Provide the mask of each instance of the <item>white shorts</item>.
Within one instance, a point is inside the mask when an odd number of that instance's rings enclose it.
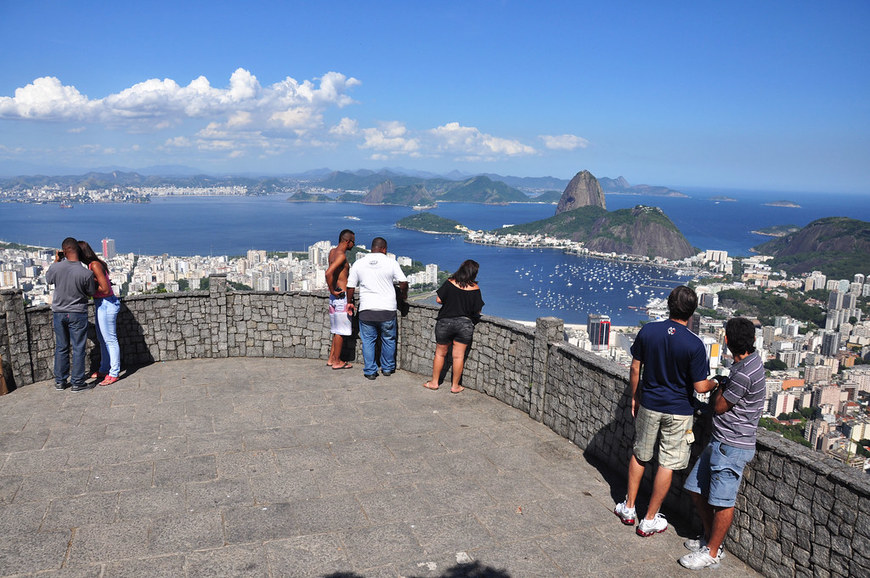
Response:
[[[346,296],[338,297],[334,295],[330,295],[329,308],[329,313],[331,333],[344,336],[349,336],[352,332],[352,328],[351,319],[347,312],[347,301]]]

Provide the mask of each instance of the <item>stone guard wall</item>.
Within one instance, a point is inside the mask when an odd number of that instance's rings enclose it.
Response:
[[[760,431],[756,456],[746,472],[727,545],[729,552],[766,574],[778,576],[870,576],[870,485],[864,475],[767,431]],[[462,383],[521,410],[579,446],[594,461],[624,480],[634,432],[625,368],[564,343],[562,320],[542,317],[533,328],[486,315],[477,326]],[[295,293],[226,292],[226,277],[212,277],[209,291],[125,298],[117,325],[125,367],[167,360],[221,357],[294,357],[324,359],[332,342],[326,317],[327,298],[324,294]],[[52,379],[54,341],[49,307],[24,309],[21,291],[0,291],[0,351],[18,386]],[[433,333],[437,307],[413,304],[408,314],[399,319],[398,367],[424,376],[430,374],[434,348]],[[690,500],[679,488],[684,475],[675,475],[674,488],[665,503],[664,510],[673,517],[692,516]],[[359,340],[347,339],[345,356],[361,360]],[[704,431],[704,423],[697,423],[696,432]]]

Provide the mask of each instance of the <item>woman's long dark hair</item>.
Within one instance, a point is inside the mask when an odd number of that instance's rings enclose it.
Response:
[[[81,250],[81,261],[90,267],[91,263],[95,261],[100,263],[105,274],[108,274],[108,265],[97,255],[86,241],[80,240],[78,243]]]
[[[472,284],[476,283],[476,276],[479,270],[479,264],[473,260],[467,260],[462,263],[457,271],[450,277],[459,287],[464,288]]]

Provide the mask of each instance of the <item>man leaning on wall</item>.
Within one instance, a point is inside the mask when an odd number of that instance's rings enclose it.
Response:
[[[695,440],[692,431],[694,408],[692,403],[693,393],[710,391],[717,385],[716,381],[707,379],[709,364],[704,343],[686,327],[697,306],[697,296],[691,288],[679,285],[668,296],[669,319],[645,324],[631,348],[632,358],[630,377],[632,415],[635,419],[635,438],[629,468],[626,500],[615,507],[614,512],[625,525],[634,525],[637,518],[635,504],[641,481],[647,465],[652,461],[656,444],[658,443],[658,466],[646,515],[636,527],[636,533],[644,537],[666,531],[668,523],[659,510],[671,486],[673,471],[688,467],[691,443]]]
[[[350,269],[347,285],[347,306],[349,311],[353,311],[353,298],[355,291],[359,289],[359,309],[358,318],[364,365],[363,371],[366,379],[373,380],[378,376],[378,366],[385,377],[390,375],[396,370],[397,308],[398,304],[395,285],[399,287],[400,298],[403,302],[407,296],[408,282],[398,263],[387,255],[387,241],[381,237],[375,237],[371,245],[371,253],[357,260]],[[380,357],[376,359],[376,345],[379,339],[380,346]]]
[[[95,283],[94,274],[80,262],[81,251],[77,239],[69,237],[62,242],[62,250],[56,253],[55,260],[46,273],[46,282],[55,286],[52,299],[53,324],[56,344],[54,364],[55,386],[57,390],[65,390],[71,383],[71,392],[77,392],[91,389],[96,383],[86,384],[85,367],[86,346],[88,325],[88,299],[95,291]],[[72,365],[70,365],[70,350],[72,350]]]
[[[730,369],[730,378],[719,378],[720,386],[712,392],[710,403],[714,412],[712,438],[695,464],[684,485],[691,494],[704,528],[704,537],[686,541],[684,546],[693,552],[680,558],[679,563],[689,569],[715,568],[719,566],[723,553],[722,544],[732,522],[735,503],[744,468],[754,455],[757,429],[764,405],[766,389],[765,372],[762,359],[755,349],[755,325],[746,318],[738,317],[728,321],[726,325],[726,344],[733,357],[734,362]]]

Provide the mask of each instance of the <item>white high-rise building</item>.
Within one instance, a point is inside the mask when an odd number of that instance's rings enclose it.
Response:
[[[5,270],[0,272],[0,288],[18,288],[18,272],[14,270]]]
[[[771,398],[769,409],[769,411],[773,416],[777,416],[783,413],[787,414],[792,413],[795,409],[796,396],[793,394],[785,392],[776,392]]]
[[[438,280],[438,268],[437,264],[426,264],[426,272],[429,283],[433,284],[437,284]]]
[[[115,239],[105,238],[102,241],[102,254],[105,260],[110,260],[116,256]]]
[[[319,241],[308,248],[309,260],[312,265],[316,266],[320,265],[324,266],[328,265],[328,254],[332,247],[331,243],[328,241]]]

